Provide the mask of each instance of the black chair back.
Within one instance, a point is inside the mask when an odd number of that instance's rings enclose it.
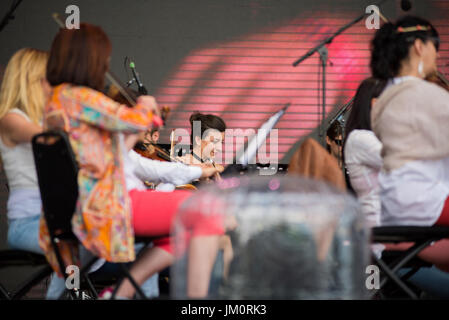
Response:
[[[52,237],[64,238],[73,236],[71,222],[72,217],[75,210],[78,197],[78,184],[77,180],[78,170],[78,165],[66,133],[62,131],[47,131],[33,137],[32,142],[33,151],[44,214],[51,238]]]

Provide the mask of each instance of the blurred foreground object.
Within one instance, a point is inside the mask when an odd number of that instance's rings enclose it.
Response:
[[[365,270],[369,260],[369,231],[356,199],[340,190],[323,182],[300,177],[278,176],[274,177],[260,176],[243,176],[224,179],[215,185],[200,190],[191,198],[183,204],[174,228],[176,248],[184,252],[187,228],[183,224],[186,215],[193,211],[199,212],[206,216],[222,215],[221,221],[225,223],[231,237],[234,254],[227,281],[222,281],[219,291],[210,290],[209,298],[231,299],[366,299],[365,281],[367,276]],[[172,269],[172,297],[177,298],[185,298],[186,276],[186,259],[182,259]]]

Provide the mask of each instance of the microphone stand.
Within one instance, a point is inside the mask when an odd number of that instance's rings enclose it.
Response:
[[[135,78],[134,77],[126,83],[127,88],[128,87],[135,82]]]
[[[0,32],[4,29],[9,22],[9,21],[15,19],[14,12],[22,1],[23,0],[16,0],[12,5],[10,9],[3,18],[1,22],[0,23]]]
[[[344,116],[349,109],[352,107],[355,96],[351,99],[351,100],[341,107],[339,111],[337,113],[329,122],[329,126],[331,126],[336,120],[338,123],[338,135],[341,135],[341,138],[342,144],[339,149],[339,161],[341,161],[341,169],[342,167],[344,177],[346,177],[345,166],[343,160],[343,154],[342,156],[343,148],[343,143],[345,140],[345,121]]]
[[[345,113],[350,110],[350,107],[352,107],[352,104],[355,98],[354,96],[351,100],[341,107],[341,108],[337,113],[329,122],[329,127],[333,122],[338,120],[340,122],[339,118],[342,116],[344,116]]]
[[[322,122],[324,121],[326,114],[326,69],[328,58],[328,50],[326,45],[332,43],[333,39],[349,28],[351,27],[363,19],[367,15],[364,13],[358,17],[340,28],[333,34],[325,39],[316,46],[308,51],[308,52],[296,60],[292,65],[295,67],[303,61],[305,60],[316,52],[318,52],[320,56],[322,76],[322,84],[321,88],[322,92],[322,112],[321,119],[319,127],[319,134],[320,140],[323,146],[325,145],[324,132],[324,126]],[[382,5],[386,0],[381,0],[376,6]]]

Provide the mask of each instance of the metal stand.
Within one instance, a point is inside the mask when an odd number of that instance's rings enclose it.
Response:
[[[326,67],[328,59],[328,51],[325,45],[332,43],[333,39],[349,28],[357,23],[363,19],[366,15],[365,11],[364,13],[352,21],[348,23],[339,29],[333,34],[325,39],[316,46],[308,51],[307,53],[295,61],[292,65],[295,67],[303,61],[312,55],[317,51],[320,55],[321,63],[321,67],[323,72],[322,77],[322,93],[323,97],[322,102],[322,120],[320,124],[320,128],[319,133],[320,137],[320,141],[324,146],[325,144],[324,124],[323,124],[326,114],[325,110],[326,98],[325,94],[326,90]],[[382,0],[375,4],[379,7],[387,0]]]
[[[23,0],[18,0],[14,2],[13,3],[10,9],[6,14],[0,23],[0,32],[2,31],[9,22],[9,21],[15,19],[14,12],[22,1]]]
[[[317,50],[320,56],[322,76],[322,85],[321,89],[322,93],[322,98],[321,107],[322,107],[320,120],[319,131],[319,138],[322,145],[325,146],[326,143],[325,138],[326,135],[325,132],[324,120],[326,115],[326,70],[328,59],[328,50],[326,46],[323,46]]]
[[[336,120],[339,124],[339,128],[338,132],[340,136],[341,135],[343,142],[345,139],[345,119],[344,117],[347,111],[351,109],[355,96],[350,101],[340,108],[340,109],[337,113],[329,122],[329,126],[331,126]],[[343,150],[341,147],[339,154],[339,161],[342,161],[341,165],[343,172],[344,177],[346,173],[345,171],[345,167],[343,161],[343,156],[342,154]]]

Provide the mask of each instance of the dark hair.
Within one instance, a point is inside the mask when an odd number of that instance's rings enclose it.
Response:
[[[326,132],[326,134],[329,138],[331,140],[335,140],[341,133],[341,129],[339,126],[339,125],[338,121],[334,121],[328,128]]]
[[[61,29],[55,37],[53,41],[47,66],[47,78],[50,84],[54,86],[64,83],[71,83],[77,85],[89,87],[96,90],[102,91],[104,87],[104,78],[109,66],[109,58],[111,51],[111,44],[109,39],[105,33],[100,27],[84,23],[81,23],[79,29]]]
[[[338,121],[334,121],[328,128],[326,132],[326,136],[332,141],[336,140],[338,137],[338,136],[342,134],[342,128],[339,123]],[[331,149],[329,144],[328,145],[327,143],[326,148],[329,153],[331,152]]]
[[[191,128],[191,142],[193,146],[194,144],[193,129],[193,125],[194,121],[200,121],[201,129],[201,135],[200,139],[203,135],[206,130],[210,129],[215,129],[219,131],[220,132],[225,132],[226,129],[226,125],[222,118],[219,117],[211,114],[202,114],[198,112],[196,112],[191,115],[189,120]]]
[[[399,72],[401,66],[401,62],[409,56],[409,49],[417,38],[425,42],[432,40],[438,52],[440,42],[438,33],[431,23],[424,19],[413,16],[405,16],[393,24],[391,22],[383,25],[376,33],[371,43],[371,58],[370,65],[373,77],[386,80],[395,77]],[[410,26],[412,30],[406,31]],[[416,31],[412,28],[416,26]],[[402,30],[408,32],[400,32]]]
[[[346,124],[345,137],[345,142],[350,132],[357,129],[371,130],[371,102],[373,98],[378,98],[384,89],[387,81],[373,78],[367,78],[360,84],[357,90],[351,110],[351,111]]]

